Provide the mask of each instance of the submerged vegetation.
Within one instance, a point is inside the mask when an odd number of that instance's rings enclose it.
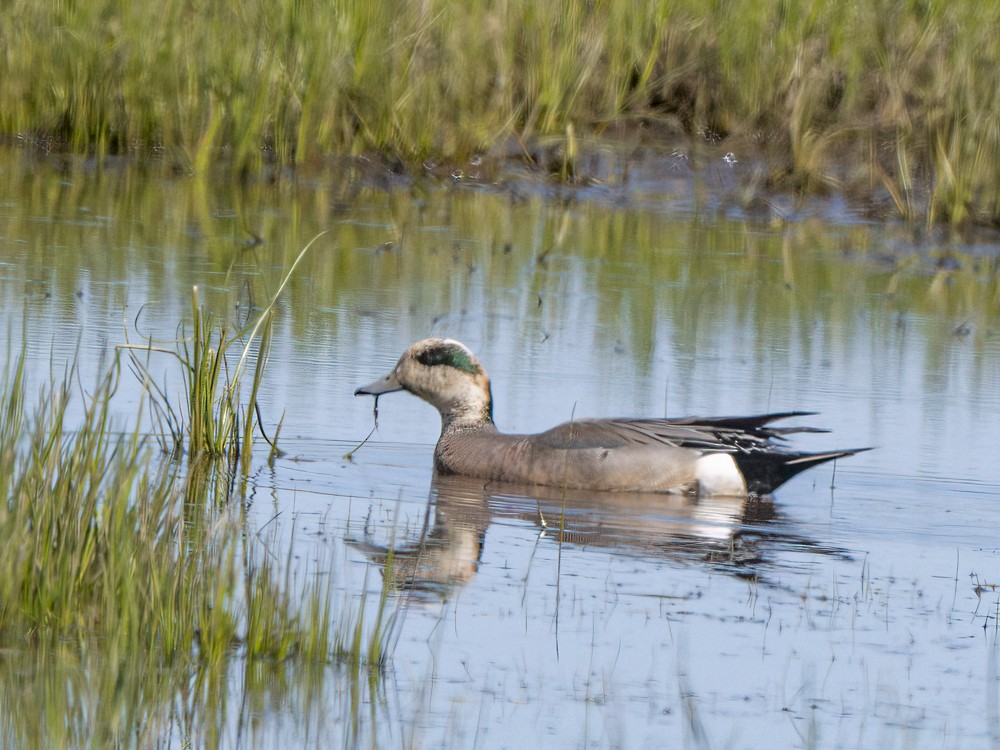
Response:
[[[45,0],[8,7],[0,39],[0,133],[75,152],[165,154],[171,167],[198,171],[222,160],[239,169],[256,169],[266,162],[302,164],[334,154],[379,154],[399,166],[465,165],[466,160],[511,157],[537,161],[539,140],[552,136],[561,153],[545,165],[566,179],[579,178],[571,162],[581,140],[598,135],[641,135],[641,142],[673,148],[680,137],[722,140],[730,151],[758,149],[767,155],[767,181],[800,192],[842,188],[886,195],[900,217],[957,223],[994,222],[1000,217],[1000,130],[997,126],[1000,8],[979,3],[882,0],[871,3],[805,2],[749,3],[642,0],[548,4],[524,0],[393,4],[288,0],[220,4]]]

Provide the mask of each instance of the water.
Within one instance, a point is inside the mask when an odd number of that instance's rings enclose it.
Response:
[[[269,468],[262,449],[248,498],[250,523],[278,560],[290,556],[297,575],[330,574],[347,602],[380,589],[383,573],[400,582],[400,617],[390,669],[360,710],[345,699],[344,676],[334,667],[305,679],[293,667],[265,701],[240,701],[247,686],[234,678],[229,701],[206,719],[224,746],[361,744],[382,747],[610,747],[1000,747],[997,653],[1000,472],[1000,332],[997,245],[950,240],[916,244],[903,229],[863,223],[845,211],[799,211],[787,219],[744,214],[713,176],[586,191],[552,196],[546,186],[518,177],[505,186],[422,183],[344,166],[319,175],[236,186],[83,164],[53,165],[8,152],[0,161],[0,327],[15,349],[26,335],[33,381],[40,385],[76,357],[84,385],[125,340],[175,340],[190,317],[190,287],[197,284],[211,308],[239,320],[266,302],[301,246],[326,229],[279,304],[272,359],[261,398],[266,424],[282,419],[282,457]],[[377,432],[347,459],[372,428],[372,400],[352,397],[353,389],[387,372],[407,345],[430,334],[457,337],[476,351],[492,377],[497,424],[506,431],[532,433],[574,417],[735,414],[797,409],[822,412],[803,421],[833,430],[795,438],[804,448],[877,448],[797,477],[768,502],[703,501],[488,487],[469,481],[432,482],[431,456],[439,425],[431,407],[404,393],[380,398]],[[126,377],[118,400],[123,424],[135,416],[141,389]],[[152,366],[179,388],[169,360]],[[182,744],[168,729],[160,744]]]

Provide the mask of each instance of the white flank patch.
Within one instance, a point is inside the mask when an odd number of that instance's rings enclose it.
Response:
[[[705,496],[716,495],[741,496],[747,494],[746,484],[731,455],[724,453],[710,453],[699,458],[696,465],[696,475],[698,482],[698,493]]]

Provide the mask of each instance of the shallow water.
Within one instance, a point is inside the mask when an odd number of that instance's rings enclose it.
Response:
[[[267,467],[263,450],[248,499],[251,521],[279,560],[292,546],[297,575],[330,574],[349,601],[393,578],[400,613],[390,671],[362,708],[344,706],[343,677],[334,668],[303,683],[288,675],[263,705],[241,703],[238,679],[229,703],[212,716],[223,746],[327,745],[332,741],[383,747],[503,747],[546,743],[561,747],[1000,747],[997,617],[1000,612],[1000,470],[994,456],[1000,440],[1000,244],[915,243],[903,229],[865,223],[845,212],[753,217],[727,201],[729,185],[708,176],[565,194],[531,182],[490,185],[409,182],[347,167],[319,175],[237,186],[73,163],[60,170],[9,152],[0,162],[0,327],[15,349],[26,334],[33,377],[39,385],[77,356],[84,384],[123,340],[175,339],[189,315],[191,285],[219,312],[239,319],[269,297],[299,248],[326,229],[283,297],[262,402],[266,421],[282,424],[283,457]],[[408,344],[429,334],[456,337],[475,349],[492,377],[497,423],[505,431],[534,432],[575,417],[734,414],[793,409],[821,412],[805,421],[833,432],[795,437],[796,444],[815,449],[875,446],[875,450],[807,472],[781,488],[772,501],[737,502],[565,493],[432,480],[431,455],[439,426],[432,408],[405,393],[380,398],[377,433],[346,460],[372,427],[372,400],[352,397],[354,388],[385,373]],[[141,389],[126,377],[120,397],[123,424],[135,414]]]

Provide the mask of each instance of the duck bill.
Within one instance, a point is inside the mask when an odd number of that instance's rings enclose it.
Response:
[[[402,386],[399,382],[394,371],[387,375],[365,386],[360,387],[356,389],[355,396],[360,395],[369,395],[378,396],[387,393],[402,390]]]

